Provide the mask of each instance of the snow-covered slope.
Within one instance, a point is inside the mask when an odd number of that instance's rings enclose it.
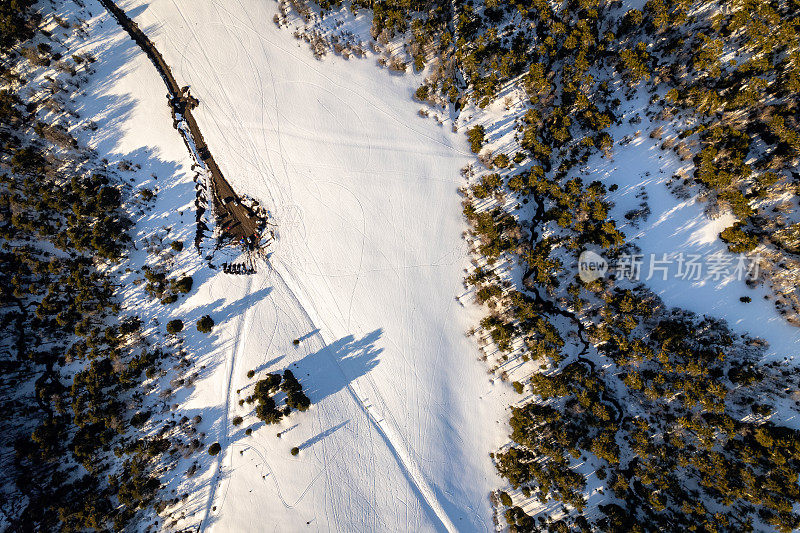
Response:
[[[161,320],[180,316],[187,324],[208,313],[218,324],[210,337],[187,330],[185,346],[205,368],[195,388],[180,405],[184,414],[203,414],[202,430],[224,446],[218,463],[176,486],[177,493],[189,493],[178,528],[201,524],[219,531],[246,531],[315,529],[327,531],[486,530],[493,528],[488,493],[497,483],[488,453],[506,439],[505,417],[500,415],[511,387],[490,383],[475,346],[464,334],[476,317],[457,301],[467,260],[457,186],[460,168],[469,160],[465,142],[446,125],[418,118],[410,96],[417,80],[378,69],[373,59],[349,62],[335,57],[320,62],[271,21],[277,4],[262,2],[129,1],[120,4],[153,40],[182,84],[187,84],[201,103],[195,114],[206,140],[227,178],[239,192],[261,200],[271,211],[280,234],[269,264],[261,264],[256,276],[236,276],[214,272],[182,252],[187,270],[195,276],[195,291],[177,310],[152,309]],[[238,404],[261,374],[291,367],[315,404],[309,412],[292,415],[279,426],[258,425],[250,406]],[[148,142],[148,128],[126,123],[119,129],[123,142]],[[124,90],[164,92],[159,86],[136,87],[127,80]],[[245,417],[241,427],[230,423],[236,415]],[[294,445],[301,449],[297,457],[288,454]],[[155,96],[151,104],[167,106]],[[249,437],[244,428],[256,427]]]

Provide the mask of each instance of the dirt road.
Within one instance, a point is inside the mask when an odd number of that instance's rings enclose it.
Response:
[[[200,103],[190,95],[187,87],[181,88],[175,79],[168,65],[153,44],[133,20],[111,0],[99,0],[102,4],[144,52],[156,68],[168,89],[168,100],[175,119],[176,128],[184,134],[178,127],[178,119],[182,117],[188,127],[190,139],[184,138],[189,149],[209,171],[211,186],[211,199],[214,213],[226,236],[237,242],[255,235],[258,242],[259,219],[253,211],[242,203],[240,198],[224,177],[203,137],[199,127],[190,111]],[[190,145],[194,144],[194,151]]]

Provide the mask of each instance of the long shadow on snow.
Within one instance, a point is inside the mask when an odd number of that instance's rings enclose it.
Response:
[[[365,375],[379,363],[378,356],[383,350],[375,346],[382,333],[382,329],[378,329],[357,340],[351,335],[342,338],[320,350],[310,354],[291,366],[296,368],[295,373],[313,404],[317,403],[329,396],[347,388],[347,392],[369,418],[373,427],[384,441],[388,450],[392,453],[401,471],[431,522],[439,530],[446,529],[441,519],[430,505],[404,461],[378,420],[374,418],[365,402],[369,399],[361,399],[353,389],[349,387],[350,383]],[[445,512],[452,521],[455,517],[462,524],[463,512],[452,505],[439,488],[434,486],[437,498],[444,506]],[[300,447],[308,447],[329,436],[348,422],[343,422],[304,442]]]
[[[338,340],[315,352],[309,354],[292,365],[309,399],[314,403],[319,403],[327,397],[344,389],[353,381],[365,375],[379,363],[378,356],[383,350],[375,346],[382,333],[382,328],[369,333],[360,339],[355,339],[353,335],[349,335]]]
[[[289,366],[301,384],[304,392],[314,404],[318,404],[328,397],[345,389],[355,380],[365,375],[378,364],[377,356],[383,351],[374,345],[383,331],[378,329],[357,340],[351,334],[315,352],[309,354]],[[285,403],[286,395],[280,392],[275,395],[275,399],[280,407]],[[313,441],[304,444],[311,445],[334,431],[330,430],[325,434]],[[265,425],[261,421],[249,427],[255,430]],[[256,370],[260,372],[268,368],[268,364],[261,364]],[[254,381],[240,388],[244,391],[255,385]],[[280,356],[271,360],[269,364],[275,364],[285,356]],[[293,412],[288,419],[303,416]],[[272,371],[282,374],[284,369],[273,369]],[[247,413],[254,416],[255,406]],[[235,442],[235,435],[230,438],[231,443]]]
[[[326,430],[298,445],[299,450],[303,450],[312,446],[335,432],[346,425],[350,420],[346,420]]]
[[[254,292],[246,294],[245,296],[234,301],[223,307],[220,305],[225,301],[221,298],[197,308],[192,312],[200,317],[208,314],[214,320],[215,324],[222,324],[238,316],[241,316],[246,310],[255,305],[260,301],[268,296],[273,291],[272,287],[264,287]],[[196,273],[195,282],[199,282],[196,287],[200,287],[204,282],[218,274],[210,269],[203,267]]]
[[[142,146],[130,148],[130,138],[124,135],[128,121],[142,103],[134,94],[114,94],[120,91],[119,79],[134,68],[132,62],[141,52],[136,44],[122,31],[110,16],[104,16],[104,22],[93,26],[87,48],[99,43],[94,52],[93,75],[80,88],[84,94],[69,87],[59,95],[74,98],[73,108],[82,117],[94,117],[100,129],[94,132],[75,131],[74,134],[83,145],[91,134],[94,150],[100,157],[110,159],[108,170],[119,175],[126,185],[125,195],[133,195],[142,188],[158,189],[156,199],[147,209],[131,213],[136,226],[130,231],[136,245],[130,255],[132,271],[121,275],[127,284],[140,276],[137,270],[148,262],[156,264],[161,260],[148,255],[142,248],[142,238],[157,234],[166,236],[166,242],[177,240],[189,241],[194,234],[193,205],[195,194],[193,182],[181,174],[183,170],[179,162],[166,159],[155,144],[143,137]],[[204,510],[205,500],[202,496],[214,479],[203,475],[217,461],[206,452],[224,418],[222,408],[214,406],[176,411],[170,407],[174,404],[182,405],[195,389],[181,385],[169,394],[159,395],[174,385],[169,381],[197,372],[203,377],[220,363],[196,356],[192,348],[217,345],[218,333],[200,334],[194,327],[194,322],[204,314],[211,314],[217,323],[229,318],[268,294],[269,290],[265,289],[216,311],[202,308],[180,316],[188,326],[182,335],[183,342],[166,341],[162,346],[166,352],[160,366],[169,372],[148,395],[141,409],[153,411],[149,430],[140,431],[136,437],[151,438],[156,437],[156,428],[167,428],[163,436],[170,440],[173,449],[161,459],[164,472],[161,498],[176,498],[177,507],[170,506],[168,510],[183,509],[188,515]],[[173,318],[186,296],[180,302],[167,307],[152,299],[140,303],[132,312],[158,321],[162,329],[167,319]],[[172,368],[181,358],[177,353],[184,347],[188,347],[197,364],[179,373]],[[190,273],[195,281],[194,293],[214,273],[205,268]],[[171,277],[189,269],[183,254],[170,269]],[[126,161],[142,166],[131,172],[118,170],[116,163]],[[185,417],[191,420],[197,414],[203,418],[192,433],[188,422],[180,423]],[[192,452],[187,448],[194,439],[201,440],[202,447]],[[162,81],[156,77],[156,92],[167,95]],[[98,4],[90,3],[90,12],[94,15],[104,11]],[[164,120],[170,120],[165,96],[162,101]],[[191,478],[186,473],[194,463],[198,464]],[[140,66],[145,69],[153,68],[149,61]],[[156,517],[155,523],[159,524],[163,517]],[[183,217],[174,213],[185,210]],[[64,10],[72,9],[65,3]],[[85,74],[80,70],[78,79]],[[148,327],[155,323],[148,320]]]

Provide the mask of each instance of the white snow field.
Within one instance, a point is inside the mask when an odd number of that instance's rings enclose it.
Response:
[[[189,298],[170,308],[132,293],[126,305],[161,322],[181,317],[186,325],[184,346],[202,369],[196,387],[179,395],[179,416],[201,414],[206,445],[219,440],[223,451],[214,459],[203,452],[175,466],[175,493],[189,495],[167,523],[176,529],[192,527],[217,531],[484,531],[494,529],[488,493],[499,484],[488,454],[508,439],[504,407],[513,401],[510,387],[491,382],[476,346],[464,333],[478,320],[475,310],[457,301],[468,259],[458,191],[460,170],[471,158],[462,135],[417,116],[411,96],[419,79],[379,69],[374,60],[314,59],[307,47],[271,22],[278,4],[267,1],[131,0],[119,3],[156,44],[177,77],[202,103],[194,112],[206,140],[224,174],[238,192],[260,200],[272,213],[278,234],[269,265],[261,262],[255,276],[237,276],[214,271],[201,262],[192,248],[193,194],[188,155],[171,123],[161,80],[121,31],[115,34],[128,58],[109,91],[127,94],[131,109],[110,128],[116,143],[108,149],[124,153],[143,145],[158,151],[175,171],[173,181],[147,181],[161,187],[154,216],[137,225],[137,241],[167,225],[188,244],[171,271],[191,274],[196,282]],[[239,406],[259,377],[291,367],[314,404],[307,413],[293,413],[279,425],[265,426],[253,414],[253,405]],[[195,331],[194,321],[209,313],[217,325],[209,336]],[[202,463],[199,472],[189,479],[183,473],[198,458]],[[234,416],[245,417],[242,425],[232,425]]]

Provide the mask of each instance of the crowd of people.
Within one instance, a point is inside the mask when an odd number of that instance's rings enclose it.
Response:
[[[245,264],[241,263],[234,263],[230,264],[226,262],[222,264],[222,268],[224,273],[230,274],[245,275],[251,275],[256,273],[255,269]]]

